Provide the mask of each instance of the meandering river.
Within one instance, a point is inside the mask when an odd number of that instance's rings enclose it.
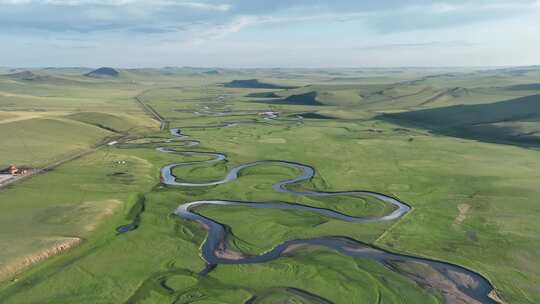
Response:
[[[240,165],[231,169],[223,179],[198,183],[177,180],[172,171],[177,167],[206,165],[227,160],[225,154],[188,151],[179,151],[170,147],[161,147],[156,150],[165,153],[172,153],[188,156],[206,156],[207,160],[180,162],[168,165],[161,169],[161,180],[163,184],[175,187],[203,187],[219,185],[235,181],[243,170],[261,165],[269,165],[283,166],[295,169],[299,173],[295,178],[279,181],[272,186],[275,191],[300,196],[323,197],[341,196],[374,198],[394,207],[389,213],[381,216],[352,216],[328,209],[290,203],[245,202],[225,200],[197,201],[181,204],[174,213],[184,219],[199,222],[207,231],[208,235],[201,248],[203,257],[208,264],[208,271],[220,264],[252,264],[269,262],[307,246],[319,246],[328,248],[349,257],[371,260],[414,281],[420,286],[427,287],[438,291],[448,303],[499,303],[495,300],[493,287],[487,279],[475,272],[454,264],[408,255],[393,253],[347,237],[332,236],[307,239],[290,240],[278,245],[268,252],[254,256],[246,256],[228,249],[226,240],[227,231],[223,225],[198,213],[197,209],[213,205],[263,209],[297,210],[314,213],[337,220],[355,223],[368,223],[398,220],[412,210],[410,206],[396,198],[380,193],[366,191],[324,192],[313,190],[293,190],[292,186],[312,179],[316,173],[315,169],[308,165],[280,160],[264,160]],[[198,145],[198,141],[191,140],[178,129],[170,129],[174,140],[183,142],[182,147],[192,147]],[[360,229],[357,224],[350,229]],[[358,303],[363,302],[358,298]]]

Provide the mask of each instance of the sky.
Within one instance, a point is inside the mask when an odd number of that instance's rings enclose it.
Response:
[[[540,65],[540,0],[463,0],[441,1],[419,0],[155,0],[0,0],[0,66],[17,67],[61,67],[74,66],[97,67],[101,66],[128,67],[194,66],[201,67],[308,67],[319,68],[324,67],[497,66]]]

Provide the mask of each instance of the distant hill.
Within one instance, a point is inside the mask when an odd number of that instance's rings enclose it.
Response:
[[[305,105],[312,105],[314,106],[323,105],[322,103],[317,100],[318,93],[314,91],[310,92],[308,92],[304,94],[292,95],[282,100],[281,101],[280,103],[284,104]]]
[[[494,70],[495,72],[500,73],[507,74],[513,76],[524,76],[530,73],[539,72],[540,70],[540,66],[527,66],[525,67],[504,68],[500,69]]]
[[[470,105],[461,105],[382,115],[378,117],[393,122],[415,125],[443,134],[486,141],[507,142],[530,145],[540,145],[540,95],[533,95],[494,103]]]
[[[540,83],[533,83],[529,84],[524,84],[516,85],[505,87],[506,90],[515,91],[519,91],[536,90],[540,90]]]
[[[20,82],[31,82],[35,84],[45,84],[55,86],[77,86],[84,85],[87,81],[80,78],[80,73],[67,74],[62,71],[62,72],[53,71],[52,69],[42,69],[37,71],[31,70],[17,70],[9,74],[0,75],[0,80],[6,80],[4,79]]]
[[[85,75],[85,76],[90,77],[112,77],[114,78],[119,77],[120,73],[116,70],[112,68],[106,67],[101,67],[103,68],[99,68],[86,74]]]
[[[206,71],[202,72],[203,74],[210,75],[218,75],[222,74],[221,71],[217,70],[208,70],[210,71]]]
[[[42,69],[43,71],[51,73],[55,73],[67,75],[79,76],[82,74],[88,73],[92,71],[93,69],[82,67],[47,67]]]
[[[247,95],[246,96],[246,97],[255,98],[279,98],[281,97],[274,92],[260,92],[258,93],[251,93]]]
[[[303,91],[297,92],[294,90],[290,91],[281,91],[285,93],[282,96],[280,93],[272,92],[267,92],[253,93],[246,95],[246,97],[253,98],[261,98],[257,100],[253,100],[252,102],[269,104],[282,105],[293,105],[316,106],[320,106],[327,105],[319,100],[320,96],[319,92],[315,91],[301,92]]]
[[[24,70],[26,71],[22,71],[4,75],[3,76],[10,79],[17,80],[33,81],[36,80],[42,80],[47,78],[47,76],[39,75],[34,73],[30,71]]]
[[[230,82],[226,83],[224,83],[224,87],[231,88],[244,88],[265,89],[291,89],[296,87],[275,84],[260,82],[259,80],[255,79],[249,79],[247,80],[234,80]]]

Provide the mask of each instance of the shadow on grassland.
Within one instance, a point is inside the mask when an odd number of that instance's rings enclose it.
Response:
[[[317,98],[318,97],[318,93],[314,91],[308,93],[291,95],[285,98],[279,99],[268,99],[253,101],[253,102],[269,104],[278,105],[294,105],[317,106],[324,106],[324,104],[320,102]]]
[[[257,79],[248,79],[246,80],[234,80],[230,82],[226,83],[223,84],[224,87],[229,88],[238,88],[263,89],[293,89],[298,87],[285,85],[261,82]]]
[[[488,142],[509,144],[527,147],[540,147],[540,95],[532,95],[524,97],[489,104],[467,105],[460,105],[399,113],[384,114],[377,116],[377,119],[388,121],[397,124],[428,129],[434,133]]]

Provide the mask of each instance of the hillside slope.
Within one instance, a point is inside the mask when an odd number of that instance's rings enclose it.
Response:
[[[509,142],[527,145],[540,145],[540,94],[488,104],[468,105],[461,105],[415,111],[381,115],[379,118],[396,122],[420,126],[436,132],[467,138],[500,142]]]
[[[224,87],[231,88],[242,88],[263,89],[288,89],[295,88],[291,86],[281,85],[275,84],[262,82],[257,79],[248,79],[246,80],[234,80],[230,82],[226,83],[223,83]]]
[[[39,118],[3,124],[0,130],[0,137],[4,142],[9,144],[8,148],[0,149],[0,168],[7,166],[11,163],[15,163],[24,166],[39,167],[53,162],[66,156],[86,150],[109,137],[116,136],[112,132],[83,123],[72,120],[45,118]]]
[[[123,115],[115,115],[106,113],[94,112],[81,112],[65,116],[65,118],[81,122],[95,126],[112,132],[119,133],[125,133],[129,131],[136,131],[133,129],[140,128],[148,128],[155,127],[152,120],[148,120],[136,119],[136,117]]]
[[[112,68],[106,67],[101,67],[103,68],[99,68],[86,74],[84,76],[97,78],[104,77],[110,77],[115,78],[119,77],[120,73],[116,70]]]

